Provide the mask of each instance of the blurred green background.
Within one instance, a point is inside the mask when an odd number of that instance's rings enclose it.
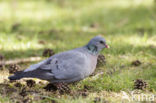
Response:
[[[156,0],[0,0],[0,53],[5,56],[6,60],[18,58],[23,58],[35,56],[42,56],[42,53],[45,48],[49,48],[53,49],[56,53],[75,48],[85,45],[91,38],[97,35],[103,35],[107,41],[111,48],[102,52],[106,56],[107,62],[105,66],[98,69],[97,72],[104,71],[105,74],[95,80],[88,78],[87,80],[81,81],[78,85],[73,87],[75,89],[78,87],[83,87],[83,85],[90,85],[94,88],[91,88],[90,92],[101,91],[110,91],[114,92],[123,90],[127,91],[129,90],[133,90],[133,79],[141,78],[147,81],[149,85],[149,90],[156,91],[156,69],[156,10]],[[131,62],[136,60],[141,61],[142,65],[137,67],[131,66]],[[114,70],[115,68],[115,72],[111,76],[106,73],[113,70]],[[76,101],[81,101],[81,98]]]
[[[115,47],[123,49],[126,48],[128,49],[121,52],[129,52],[134,49],[129,49],[133,46],[146,46],[149,44],[153,45],[155,40],[155,29],[156,25],[155,21],[156,17],[155,9],[155,2],[151,0],[95,0],[79,0],[75,1],[71,0],[1,0],[0,3],[0,48],[1,52],[5,54],[7,58],[21,57],[33,55],[35,51],[38,55],[41,49],[48,47],[55,49],[56,51],[60,51],[69,49],[83,45],[91,38],[96,35],[102,34],[110,44],[115,42]],[[45,41],[47,45],[43,45],[37,42],[40,41]],[[21,55],[23,51],[25,55]],[[149,51],[154,54],[155,52]]]

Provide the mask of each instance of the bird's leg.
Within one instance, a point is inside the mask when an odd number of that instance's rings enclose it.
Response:
[[[67,83],[61,82],[59,83],[57,83],[53,84],[57,87],[57,91],[58,89],[60,93],[69,93],[70,92],[70,88],[68,87]]]

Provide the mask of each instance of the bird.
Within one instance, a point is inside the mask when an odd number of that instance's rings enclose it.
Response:
[[[94,36],[87,44],[87,45],[77,48],[67,51],[56,54],[36,64],[31,65],[26,69],[22,71],[17,72],[13,75],[8,77],[9,80],[18,80],[24,78],[38,78],[42,80],[45,80],[51,83],[57,83],[55,84],[64,83],[70,83],[82,80],[92,74],[95,70],[97,62],[97,58],[100,53],[100,51],[104,49],[105,48],[109,48],[109,46],[107,44],[105,39],[101,36]]]

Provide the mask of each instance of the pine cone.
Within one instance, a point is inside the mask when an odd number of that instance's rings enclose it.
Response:
[[[16,87],[22,88],[20,87],[24,86],[20,83],[18,82],[13,85]]]
[[[20,66],[16,64],[13,64],[9,66],[9,73],[14,73],[18,71],[19,71],[20,67]]]
[[[21,92],[18,94],[24,97],[26,97],[28,94],[26,90],[28,88],[25,87],[23,88],[22,88]]]
[[[3,61],[4,59],[4,57],[1,53],[0,55],[0,61]],[[2,69],[4,65],[5,64],[1,64],[0,67],[0,69]]]
[[[147,88],[147,82],[146,82],[141,79],[136,79],[134,82],[134,89],[138,89],[145,90],[143,89]]]
[[[39,40],[38,43],[44,45],[47,43],[43,40]]]
[[[99,24],[98,23],[94,23],[89,26],[92,28],[98,28],[99,26]]]
[[[20,23],[16,23],[12,25],[12,31],[14,31],[18,30],[21,25]]]
[[[60,94],[69,93],[71,92],[70,89],[66,83],[61,83],[57,86],[57,90],[58,90]]]
[[[51,49],[46,49],[44,50],[42,55],[45,57],[49,57],[55,54],[53,50]]]
[[[139,60],[135,60],[137,61],[133,61],[132,64],[134,66],[138,66],[142,64]]]
[[[103,56],[102,54],[98,56],[97,63],[97,67],[100,67],[105,65],[106,64],[106,60],[104,54]]]
[[[29,88],[30,86],[30,88],[35,86],[36,82],[33,80],[26,80],[26,83]]]
[[[1,62],[4,58],[4,57],[1,53],[0,55],[0,60]]]

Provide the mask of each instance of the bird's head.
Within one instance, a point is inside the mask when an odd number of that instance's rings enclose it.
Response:
[[[105,48],[109,48],[110,47],[106,44],[106,40],[101,36],[97,36],[93,38],[92,38],[87,45],[88,46],[86,46],[89,51],[90,52],[96,55],[97,54],[103,49]]]

